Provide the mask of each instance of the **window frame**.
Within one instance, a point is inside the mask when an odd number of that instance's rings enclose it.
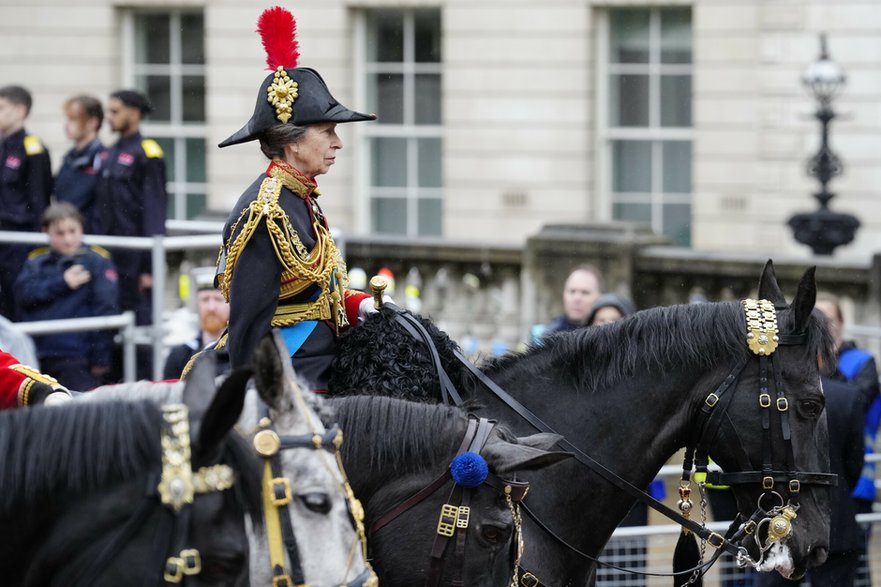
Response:
[[[173,162],[176,177],[167,176],[166,188],[171,205],[169,219],[188,220],[189,195],[203,196],[207,206],[208,192],[208,162],[207,63],[197,64],[182,63],[181,18],[184,14],[202,14],[204,32],[205,12],[201,7],[184,7],[166,6],[145,8],[133,7],[122,10],[122,75],[124,87],[136,88],[138,75],[160,75],[169,77],[170,109],[171,121],[156,122],[148,118],[142,121],[141,128],[143,136],[160,140],[171,140],[174,144]],[[170,19],[170,56],[168,64],[146,64],[136,63],[136,21],[138,16],[152,14],[168,15]],[[205,82],[206,91],[205,120],[200,122],[183,122],[183,76],[201,76]],[[205,181],[188,181],[186,143],[188,139],[201,139],[205,144]]]
[[[694,161],[693,148],[694,144],[693,93],[690,106],[692,110],[691,126],[685,127],[661,127],[661,76],[666,74],[691,76],[693,89],[694,60],[688,64],[665,64],[660,62],[661,13],[664,9],[687,7],[679,4],[664,5],[614,6],[596,12],[596,88],[595,117],[597,124],[595,151],[597,155],[595,189],[599,221],[614,221],[613,205],[620,203],[648,203],[651,211],[651,229],[658,234],[663,234],[664,215],[663,208],[665,204],[690,204],[693,211],[694,189],[687,193],[665,192],[663,188],[663,167],[662,150],[664,141],[682,141],[690,143]],[[650,15],[649,24],[650,38],[649,45],[650,57],[648,63],[630,64],[611,63],[610,45],[611,39],[611,10],[647,10]],[[649,78],[649,126],[639,127],[611,126],[611,75],[622,73],[648,74]],[[614,142],[620,140],[632,140],[650,142],[652,157],[650,174],[651,188],[649,192],[629,193],[622,198],[613,192],[613,156]],[[692,36],[694,30],[692,10]]]
[[[443,56],[439,62],[416,62],[415,57],[415,22],[414,15],[417,10],[437,10],[441,18],[439,34],[443,35],[442,11],[441,6],[378,6],[355,10],[354,15],[354,82],[356,103],[367,103],[369,76],[383,73],[403,75],[403,112],[402,123],[386,124],[378,122],[360,126],[356,136],[362,154],[357,164],[358,174],[357,199],[356,203],[358,230],[365,233],[412,237],[426,236],[419,233],[419,216],[417,203],[421,200],[430,199],[439,200],[441,207],[440,236],[443,235],[443,214],[444,198],[443,175],[443,111],[439,124],[415,124],[415,79],[418,74],[432,74],[440,76],[441,88],[439,99],[443,100]],[[394,10],[403,13],[403,28],[404,54],[402,62],[369,62],[365,46],[368,36],[368,13],[374,10]],[[373,138],[395,138],[405,140],[407,157],[406,185],[397,187],[372,186]],[[404,234],[374,232],[372,205],[375,198],[398,199],[407,203],[406,230]],[[419,186],[417,141],[426,138],[438,139],[441,143],[441,185],[437,187]]]

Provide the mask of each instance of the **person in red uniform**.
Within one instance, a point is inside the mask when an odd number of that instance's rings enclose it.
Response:
[[[53,378],[43,374],[29,366],[21,364],[16,357],[0,349],[0,410],[9,409],[39,404],[43,403],[47,405],[57,404],[70,398],[70,393]]]
[[[345,265],[332,237],[327,219],[317,201],[320,194],[315,178],[329,170],[343,145],[336,128],[339,123],[374,120],[375,116],[352,111],[336,101],[322,78],[315,70],[297,66],[298,53],[294,39],[295,20],[288,11],[276,6],[263,12],[257,25],[268,54],[267,63],[272,72],[261,82],[254,114],[245,126],[218,145],[224,147],[257,140],[270,163],[241,196],[231,212],[223,231],[223,242],[218,261],[217,284],[230,304],[230,321],[226,343],[233,369],[249,363],[259,341],[274,327],[279,328],[288,348],[295,371],[317,390],[325,389],[330,365],[335,355],[338,334],[374,309],[370,295],[349,290]]]

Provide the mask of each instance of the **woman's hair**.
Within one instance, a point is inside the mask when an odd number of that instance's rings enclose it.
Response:
[[[306,127],[289,124],[278,124],[262,132],[258,137],[261,150],[269,159],[283,159],[285,146],[299,141],[306,132]]]

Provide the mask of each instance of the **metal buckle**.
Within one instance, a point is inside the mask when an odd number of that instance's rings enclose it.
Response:
[[[796,494],[800,492],[800,481],[796,479],[794,479],[789,481],[789,492],[792,493]]]
[[[771,476],[764,476],[762,479],[762,485],[763,489],[768,490],[772,490],[774,487],[774,478]]]
[[[458,509],[458,514],[456,522],[456,527],[462,529],[467,529],[469,524],[470,516],[470,507],[466,506],[460,506]]]
[[[290,481],[286,478],[274,478],[271,480],[272,494],[272,502],[276,507],[287,506],[292,500],[292,491]],[[283,495],[279,496],[279,490],[282,490]]]
[[[759,405],[763,408],[769,408],[772,404],[770,395],[766,393],[762,393],[759,397]]]
[[[163,576],[164,580],[169,583],[181,583],[184,574],[183,570],[184,568],[184,564],[181,558],[172,556],[167,559]]]
[[[459,507],[451,504],[444,504],[442,507],[437,528],[437,534],[443,536],[450,537],[454,536],[459,511]]]
[[[707,544],[708,543],[713,547],[717,549],[723,545],[725,541],[724,537],[720,534],[715,532],[711,532],[711,533],[706,540]]]
[[[520,578],[520,583],[521,587],[537,587],[540,583],[539,579],[532,573],[527,571],[522,574]]]
[[[274,576],[272,579],[272,587],[293,587],[293,582],[289,575],[285,574],[284,575]]]
[[[720,398],[715,392],[711,392],[705,400],[705,404],[712,409],[718,402]]]
[[[777,398],[776,405],[777,403],[777,410],[780,412],[784,412],[788,410],[788,402],[786,398],[784,397],[779,397],[781,398]]]
[[[183,574],[189,576],[198,575],[201,571],[201,559],[199,551],[196,549],[185,549],[180,552],[180,559],[183,565]]]
[[[745,534],[750,535],[756,530],[757,524],[754,520],[748,520],[743,526],[743,530]]]

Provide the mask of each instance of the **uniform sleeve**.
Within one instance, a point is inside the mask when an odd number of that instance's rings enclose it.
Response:
[[[44,210],[48,207],[53,188],[53,180],[49,152],[44,149],[38,154],[28,156],[28,167],[27,188],[32,212],[35,223],[34,230],[39,231],[41,227],[41,218]]]
[[[118,293],[117,272],[111,261],[95,253],[96,262],[92,271],[92,290],[93,316],[107,316],[119,314],[118,299]],[[113,331],[109,330],[102,330],[93,332],[92,342],[90,350],[90,366],[106,367],[110,365],[112,361]]]
[[[348,321],[351,326],[354,326],[358,324],[359,314],[359,308],[360,304],[364,299],[373,297],[369,294],[351,290],[347,290],[345,293],[345,309]]]
[[[145,236],[162,235],[166,234],[166,219],[168,198],[166,188],[166,168],[164,159],[160,157],[146,159],[145,170],[142,186],[143,204],[141,234]],[[141,273],[152,273],[151,259],[149,250],[142,255]]]
[[[15,283],[15,299],[20,309],[28,311],[53,302],[59,297],[70,291],[64,280],[62,271],[46,271],[39,259],[31,259],[26,262]]]
[[[21,364],[16,357],[0,349],[0,410],[41,403],[51,392],[63,388],[52,378],[44,375],[32,368]]]
[[[269,236],[264,219],[257,226],[253,235],[241,252],[234,269],[230,285],[230,316],[228,344],[232,368],[236,368],[249,364],[253,353],[261,338],[270,331],[272,318],[277,306],[280,288],[281,268]]]
[[[185,343],[176,347],[172,348],[165,362],[163,373],[163,379],[166,380],[180,379],[184,368],[185,368],[190,358],[194,353]]]

